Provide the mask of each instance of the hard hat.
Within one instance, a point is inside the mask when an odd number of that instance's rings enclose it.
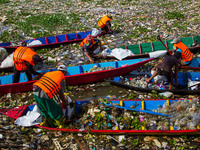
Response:
[[[169,43],[174,44],[176,44],[180,42],[180,39],[178,38],[174,38],[172,42]]]
[[[61,71],[63,71],[67,72],[67,67],[64,65],[59,65],[57,69]]]

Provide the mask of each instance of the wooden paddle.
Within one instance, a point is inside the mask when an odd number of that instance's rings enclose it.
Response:
[[[165,47],[169,53],[171,56],[172,54],[165,44],[163,42],[161,39],[160,35],[158,35],[157,38],[160,42],[161,40],[161,42]]]

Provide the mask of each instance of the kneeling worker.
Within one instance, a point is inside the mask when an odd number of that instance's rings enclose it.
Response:
[[[101,33],[112,32],[111,27],[111,23],[110,22],[112,18],[112,16],[110,15],[106,15],[102,17],[98,23],[98,25],[101,29]]]
[[[94,62],[92,58],[94,56],[94,52],[100,45],[100,49],[102,52],[102,48],[101,41],[98,39],[93,39],[93,38],[90,33],[82,42],[80,45],[81,46],[83,51],[84,51],[85,55],[87,56],[90,61],[90,62]]]
[[[57,68],[59,69],[56,71],[49,72],[43,75],[38,81],[33,84],[33,92],[35,100],[40,111],[42,115],[45,119],[46,120],[40,124],[43,126],[50,126],[54,125],[53,123],[55,120],[55,123],[59,128],[63,128],[64,124],[64,119],[61,107],[58,103],[62,103],[61,104],[65,109],[68,104],[68,101],[65,99],[64,94],[64,90],[66,85],[65,80],[65,75],[67,72],[67,68],[65,65],[61,65]]]

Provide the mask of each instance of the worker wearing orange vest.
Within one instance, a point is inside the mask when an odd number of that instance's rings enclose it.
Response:
[[[28,81],[32,81],[32,74],[35,75],[41,75],[41,73],[37,72],[33,69],[33,66],[38,63],[42,63],[43,61],[38,54],[29,48],[27,47],[20,46],[15,50],[13,55],[14,67],[14,72],[13,83],[18,83],[20,78],[20,72],[25,72],[27,76],[28,80]]]
[[[189,65],[191,63],[193,56],[192,52],[188,49],[186,45],[181,42],[180,39],[176,38],[171,42],[169,43],[172,43],[176,50],[177,51],[181,53],[181,62],[180,60],[181,65]]]
[[[94,62],[92,58],[94,56],[94,52],[98,47],[99,46],[100,46],[100,50],[102,51],[102,47],[101,42],[99,39],[93,39],[93,38],[90,33],[82,42],[80,45],[81,46],[83,51],[84,51],[85,55],[87,56],[90,61],[90,62]]]
[[[98,23],[98,25],[101,29],[101,33],[110,32],[112,32],[111,27],[111,23],[110,22],[112,18],[112,16],[110,15],[106,15],[102,17]]]
[[[59,69],[56,71],[49,72],[43,75],[38,81],[33,84],[33,94],[36,101],[38,107],[42,115],[45,119],[46,120],[39,125],[48,126],[52,126],[54,121],[55,121],[55,123],[59,128],[63,128],[64,124],[64,119],[61,107],[61,104],[65,109],[68,104],[68,102],[65,98],[64,95],[65,85],[66,87],[65,79],[65,75],[67,72],[67,68],[65,65],[61,65],[57,68]]]

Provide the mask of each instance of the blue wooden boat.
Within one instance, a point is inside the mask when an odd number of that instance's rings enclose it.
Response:
[[[26,46],[28,47],[36,49],[41,48],[47,47],[60,45],[62,44],[71,43],[75,42],[82,41],[87,35],[92,34],[92,31],[85,31],[87,32],[83,32],[71,33],[65,34],[53,36],[45,37],[38,38],[25,40],[20,41],[20,43],[24,42],[26,43],[30,43],[36,40],[38,40],[43,44],[31,46]],[[6,48],[8,53],[10,53],[14,51],[20,45],[16,46],[18,45],[11,46],[14,44],[11,42],[7,42],[5,43],[0,43],[0,47]],[[98,34],[97,36],[93,36],[93,37],[97,37],[103,35],[103,34]],[[103,33],[105,34],[107,33]]]
[[[66,83],[68,85],[74,85],[83,84],[102,81],[106,78],[108,78],[127,74],[138,68],[148,62],[154,59],[152,58],[142,58],[144,59],[139,59],[129,60],[119,61],[107,62],[90,64],[82,65],[77,66],[67,67],[68,72],[65,77]],[[20,83],[12,83],[13,75],[14,74],[4,76],[0,76],[0,94],[12,93],[30,91],[32,90],[33,83],[37,80],[31,81],[27,81],[27,79],[25,73],[21,73],[20,79]],[[49,70],[43,70],[39,72],[45,72],[54,71],[57,69],[51,69]],[[89,71],[93,68],[93,72]]]
[[[153,86],[148,86],[144,88],[144,87],[131,84],[131,80],[136,77],[141,77],[148,74],[149,78],[151,75],[151,73],[144,73],[140,72],[140,74],[131,74],[119,77],[117,77],[110,79],[104,79],[114,85],[138,91],[147,92],[151,93],[152,91],[153,90],[158,92],[159,93],[168,92],[166,91],[171,92],[175,94],[184,95],[199,95],[200,93],[200,89],[196,90],[192,90],[191,91],[192,87],[200,85],[198,82],[200,80],[200,72],[178,72],[178,76],[177,79],[179,86],[180,87],[174,87],[170,90],[168,90],[168,85],[163,85],[166,87],[164,88],[160,88],[156,86],[154,86],[156,88],[152,88]],[[197,81],[197,83],[193,83],[195,84],[191,86],[188,86],[188,82],[190,81],[194,81],[193,82]],[[154,81],[152,78],[152,82]],[[155,85],[157,84],[152,83]]]
[[[191,63],[187,66],[179,66],[180,69],[195,70],[199,70],[200,68],[200,58],[195,58],[197,59],[192,59]]]
[[[124,109],[132,109],[133,105],[135,108],[133,109],[140,111],[156,113],[155,110],[159,109],[157,108],[162,108],[164,104],[170,105],[179,101],[183,101],[183,99],[147,99],[143,100],[137,99],[139,100],[108,100],[109,104],[111,104],[114,106],[118,107],[122,107],[122,105]],[[95,129],[91,129],[89,132],[91,134],[119,134],[140,135],[180,135],[199,135],[200,133],[200,128],[194,129],[180,130],[176,130],[173,126],[169,128],[171,129],[169,130],[155,130],[157,129],[152,130],[148,130],[144,128],[141,129],[143,130],[128,129],[124,130],[124,129],[113,130],[109,129],[105,130],[106,129],[99,130]],[[15,119],[25,115],[28,111],[32,111],[35,105],[24,105],[26,106],[15,107],[17,108],[0,109],[0,114],[3,114]],[[48,127],[37,125],[35,125],[36,127],[45,129],[50,130],[66,132],[73,133],[88,133],[87,129],[79,129],[73,128],[67,129]],[[85,104],[89,103],[89,100],[76,100],[75,103],[74,110],[74,114],[79,114],[81,110],[82,105]],[[186,100],[190,102],[190,99]],[[153,114],[156,115],[158,114]]]

